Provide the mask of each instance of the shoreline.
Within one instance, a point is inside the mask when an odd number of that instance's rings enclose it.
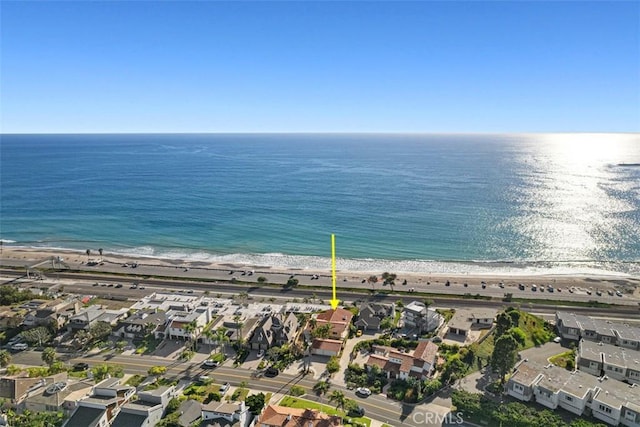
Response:
[[[470,278],[476,277],[513,279],[526,278],[590,278],[613,279],[631,278],[640,280],[640,273],[636,274],[585,267],[586,264],[607,264],[607,262],[577,260],[569,261],[485,261],[463,260],[404,260],[350,259],[337,257],[337,272],[345,275],[379,275],[385,271],[405,276],[416,276]],[[220,270],[231,269],[265,270],[273,273],[302,272],[309,275],[318,274],[330,274],[330,258],[314,256],[276,254],[235,254],[215,255],[201,251],[189,255],[176,252],[174,256],[165,255],[104,251],[103,258],[115,259],[119,262],[136,262],[140,263],[151,261],[160,266],[186,266],[196,268]],[[21,257],[14,254],[29,254],[29,259],[34,261],[61,254],[78,257],[73,260],[79,263],[86,261],[87,256],[85,251],[71,248],[11,245],[1,245],[3,253],[0,258],[17,259],[27,259],[25,255]],[[640,261],[617,261],[616,263],[633,265],[640,264]],[[98,251],[92,249],[91,258],[99,258]],[[560,265],[581,265],[584,267],[560,267]],[[448,269],[443,266],[455,266],[463,269]],[[552,263],[557,264],[552,267],[539,267]],[[298,264],[304,260],[304,267]]]

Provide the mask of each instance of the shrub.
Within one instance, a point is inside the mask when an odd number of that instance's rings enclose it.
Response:
[[[290,388],[289,393],[292,396],[296,397],[304,395],[306,392],[306,391],[303,387],[296,385],[295,385]]]

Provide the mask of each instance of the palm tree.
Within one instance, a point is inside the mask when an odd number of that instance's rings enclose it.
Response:
[[[343,392],[338,390],[334,390],[329,397],[329,401],[335,403],[336,407],[336,409],[344,409],[344,406],[346,402],[346,400],[345,396]]]
[[[375,275],[373,275],[367,278],[367,282],[374,288],[375,283],[379,282],[378,281],[378,277]]]
[[[55,362],[57,358],[56,354],[55,349],[51,347],[46,347],[41,354],[42,359],[46,364],[50,366]]]
[[[314,392],[318,395],[322,395],[327,393],[329,391],[330,387],[330,383],[326,381],[318,381],[313,387]]]
[[[227,335],[227,328],[223,327],[221,327],[216,330],[215,337],[215,339],[218,345],[218,349],[223,348],[223,351],[225,354],[224,349],[224,343],[229,342],[229,338]]]
[[[197,341],[197,334],[198,326],[195,320],[193,321],[192,321],[184,327],[185,332],[188,333],[192,343],[192,348],[194,348],[195,349]]]
[[[234,315],[233,319],[235,323],[236,327],[236,335],[237,333],[236,340],[237,344],[240,345],[242,338],[241,334],[243,325],[245,325],[240,321],[241,317],[240,315]]]

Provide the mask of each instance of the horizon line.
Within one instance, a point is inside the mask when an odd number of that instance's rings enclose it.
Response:
[[[169,131],[165,132],[153,131],[115,131],[113,132],[0,132],[0,136],[19,135],[522,135],[551,134],[640,134],[640,131],[476,131],[466,131],[462,132],[450,131],[445,131],[441,132],[435,131],[263,131]]]

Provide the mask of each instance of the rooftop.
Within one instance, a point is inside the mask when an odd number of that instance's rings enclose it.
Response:
[[[106,411],[104,409],[100,409],[82,406],[78,406],[72,415],[67,421],[64,426],[67,427],[94,427],[98,425],[99,421]]]

